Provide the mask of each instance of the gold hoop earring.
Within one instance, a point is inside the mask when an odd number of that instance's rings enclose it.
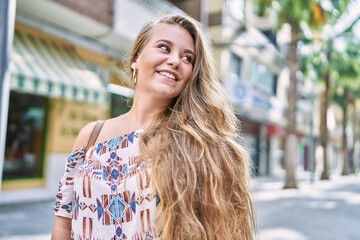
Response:
[[[137,73],[136,69],[134,68],[132,73],[132,77],[133,85],[135,85],[137,81],[136,73]]]

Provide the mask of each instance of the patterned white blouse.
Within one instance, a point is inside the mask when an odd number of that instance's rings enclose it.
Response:
[[[150,163],[145,161],[137,165],[136,158],[138,154],[138,145],[142,130],[138,130],[92,146],[85,154],[85,147],[72,153],[67,161],[64,174],[60,181],[59,187],[54,206],[55,215],[72,218],[72,239],[107,240],[129,239],[130,240],[159,239],[155,231],[154,220],[157,201],[156,195],[150,188]]]

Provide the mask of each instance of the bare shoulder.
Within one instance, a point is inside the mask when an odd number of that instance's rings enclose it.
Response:
[[[130,119],[126,113],[125,114],[115,117],[107,119],[96,141],[96,143],[103,142],[107,140],[115,138],[119,136],[119,135],[123,135],[139,128],[134,124],[134,121],[131,121],[131,117]]]
[[[96,121],[94,121],[87,124],[82,128],[77,136],[77,137],[73,145],[72,150],[73,151],[74,151],[81,148],[86,146],[90,137],[92,131],[96,123]]]

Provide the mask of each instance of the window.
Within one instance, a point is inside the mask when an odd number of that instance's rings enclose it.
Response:
[[[11,91],[10,96],[7,133],[6,134],[6,144],[3,177],[4,180],[10,179],[33,178],[37,178],[42,177],[44,148],[45,122],[47,111],[48,99],[45,97]]]
[[[254,89],[268,96],[272,96],[276,94],[276,83],[277,85],[276,79],[277,79],[274,73],[271,72],[264,64],[260,63],[255,59],[253,59],[251,63],[250,70],[250,75],[249,80],[251,83]]]
[[[237,55],[232,53],[231,55],[230,66],[230,72],[236,75],[241,79],[242,71],[242,59]]]

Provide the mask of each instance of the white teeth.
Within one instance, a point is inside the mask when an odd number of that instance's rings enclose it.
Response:
[[[163,71],[159,72],[159,74],[165,76],[174,80],[176,80],[175,74],[174,76],[173,74],[166,72]]]

